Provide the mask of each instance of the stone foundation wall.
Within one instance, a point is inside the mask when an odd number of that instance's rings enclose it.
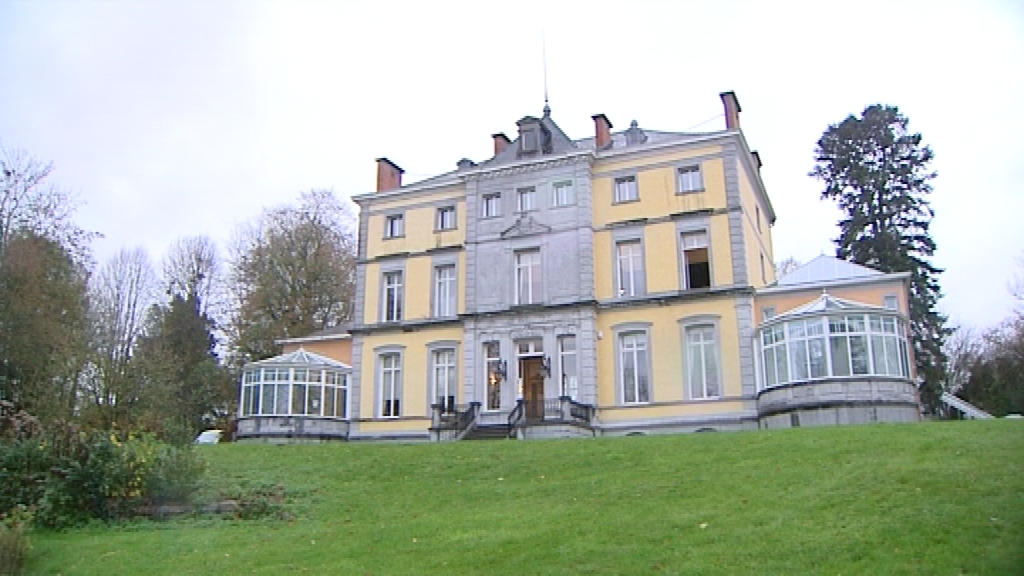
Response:
[[[882,422],[914,422],[920,420],[920,413],[915,386],[907,380],[871,378],[867,379],[829,380],[799,384],[791,384],[762,391],[758,397],[759,428],[787,428],[792,427],[858,424]]]

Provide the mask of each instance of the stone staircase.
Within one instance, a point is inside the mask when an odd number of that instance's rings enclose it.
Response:
[[[945,391],[941,397],[942,402],[948,406],[957,410],[964,414],[965,417],[972,419],[992,419],[992,415],[961,399]]]
[[[506,424],[478,425],[469,430],[463,437],[462,440],[501,440],[509,438],[511,427]]]

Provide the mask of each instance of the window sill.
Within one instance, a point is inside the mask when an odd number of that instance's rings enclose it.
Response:
[[[675,195],[683,195],[703,193],[707,191],[706,188],[699,188],[701,189],[687,190],[678,190]]]
[[[612,205],[614,206],[619,205],[635,203],[637,203],[641,200],[638,196],[637,198],[622,200],[613,201]]]
[[[449,228],[435,228],[434,231],[436,233],[452,231],[457,230],[457,228],[456,227],[453,227]]]
[[[385,236],[381,239],[385,240],[400,239],[406,238],[405,237],[404,233],[403,235],[393,236]]]

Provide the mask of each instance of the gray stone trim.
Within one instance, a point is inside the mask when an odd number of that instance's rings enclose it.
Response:
[[[737,321],[737,332],[739,351],[739,360],[742,390],[744,394],[755,394],[757,390],[757,371],[756,366],[758,362],[754,347],[755,330],[753,297],[748,296],[736,298],[735,306]]]
[[[620,406],[637,405],[646,406],[655,401],[654,392],[653,363],[653,355],[651,333],[652,322],[627,322],[611,326],[614,340],[615,393],[616,404]],[[641,332],[645,335],[647,358],[648,382],[648,400],[644,402],[638,402],[627,404],[625,401],[622,359],[621,339],[624,334]]]
[[[743,224],[742,205],[738,179],[737,152],[735,141],[723,145],[724,151],[724,172],[726,188],[727,205],[730,210],[729,215],[729,230],[733,275],[732,284],[746,285],[750,283],[747,273]]]
[[[405,346],[398,344],[381,345],[374,348],[374,405],[373,418],[378,419],[384,419],[388,420],[397,419],[393,417],[384,417],[382,413],[383,403],[383,383],[381,377],[381,357],[385,355],[394,354],[398,355],[398,381],[395,386],[395,396],[399,401],[399,413],[403,414],[406,410],[403,391],[403,385],[406,369],[404,356]]]
[[[701,314],[682,317],[677,320],[680,331],[680,337],[682,365],[683,397],[688,400],[705,402],[726,396],[721,349],[722,345],[721,338],[721,316],[713,314]],[[709,325],[713,328],[715,348],[714,352],[719,381],[719,395],[697,398],[692,397],[692,382],[690,382],[690,372],[688,368],[688,350],[687,329]]]

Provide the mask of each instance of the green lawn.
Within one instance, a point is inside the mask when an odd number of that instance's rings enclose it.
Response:
[[[223,486],[247,483],[284,485],[288,498],[286,519],[243,520],[205,518],[91,527],[62,533],[34,532],[28,574],[435,574],[794,574],[1024,574],[1024,421],[1001,420],[646,437],[524,442],[508,441],[421,445],[224,445],[203,447],[211,466],[210,481]]]

